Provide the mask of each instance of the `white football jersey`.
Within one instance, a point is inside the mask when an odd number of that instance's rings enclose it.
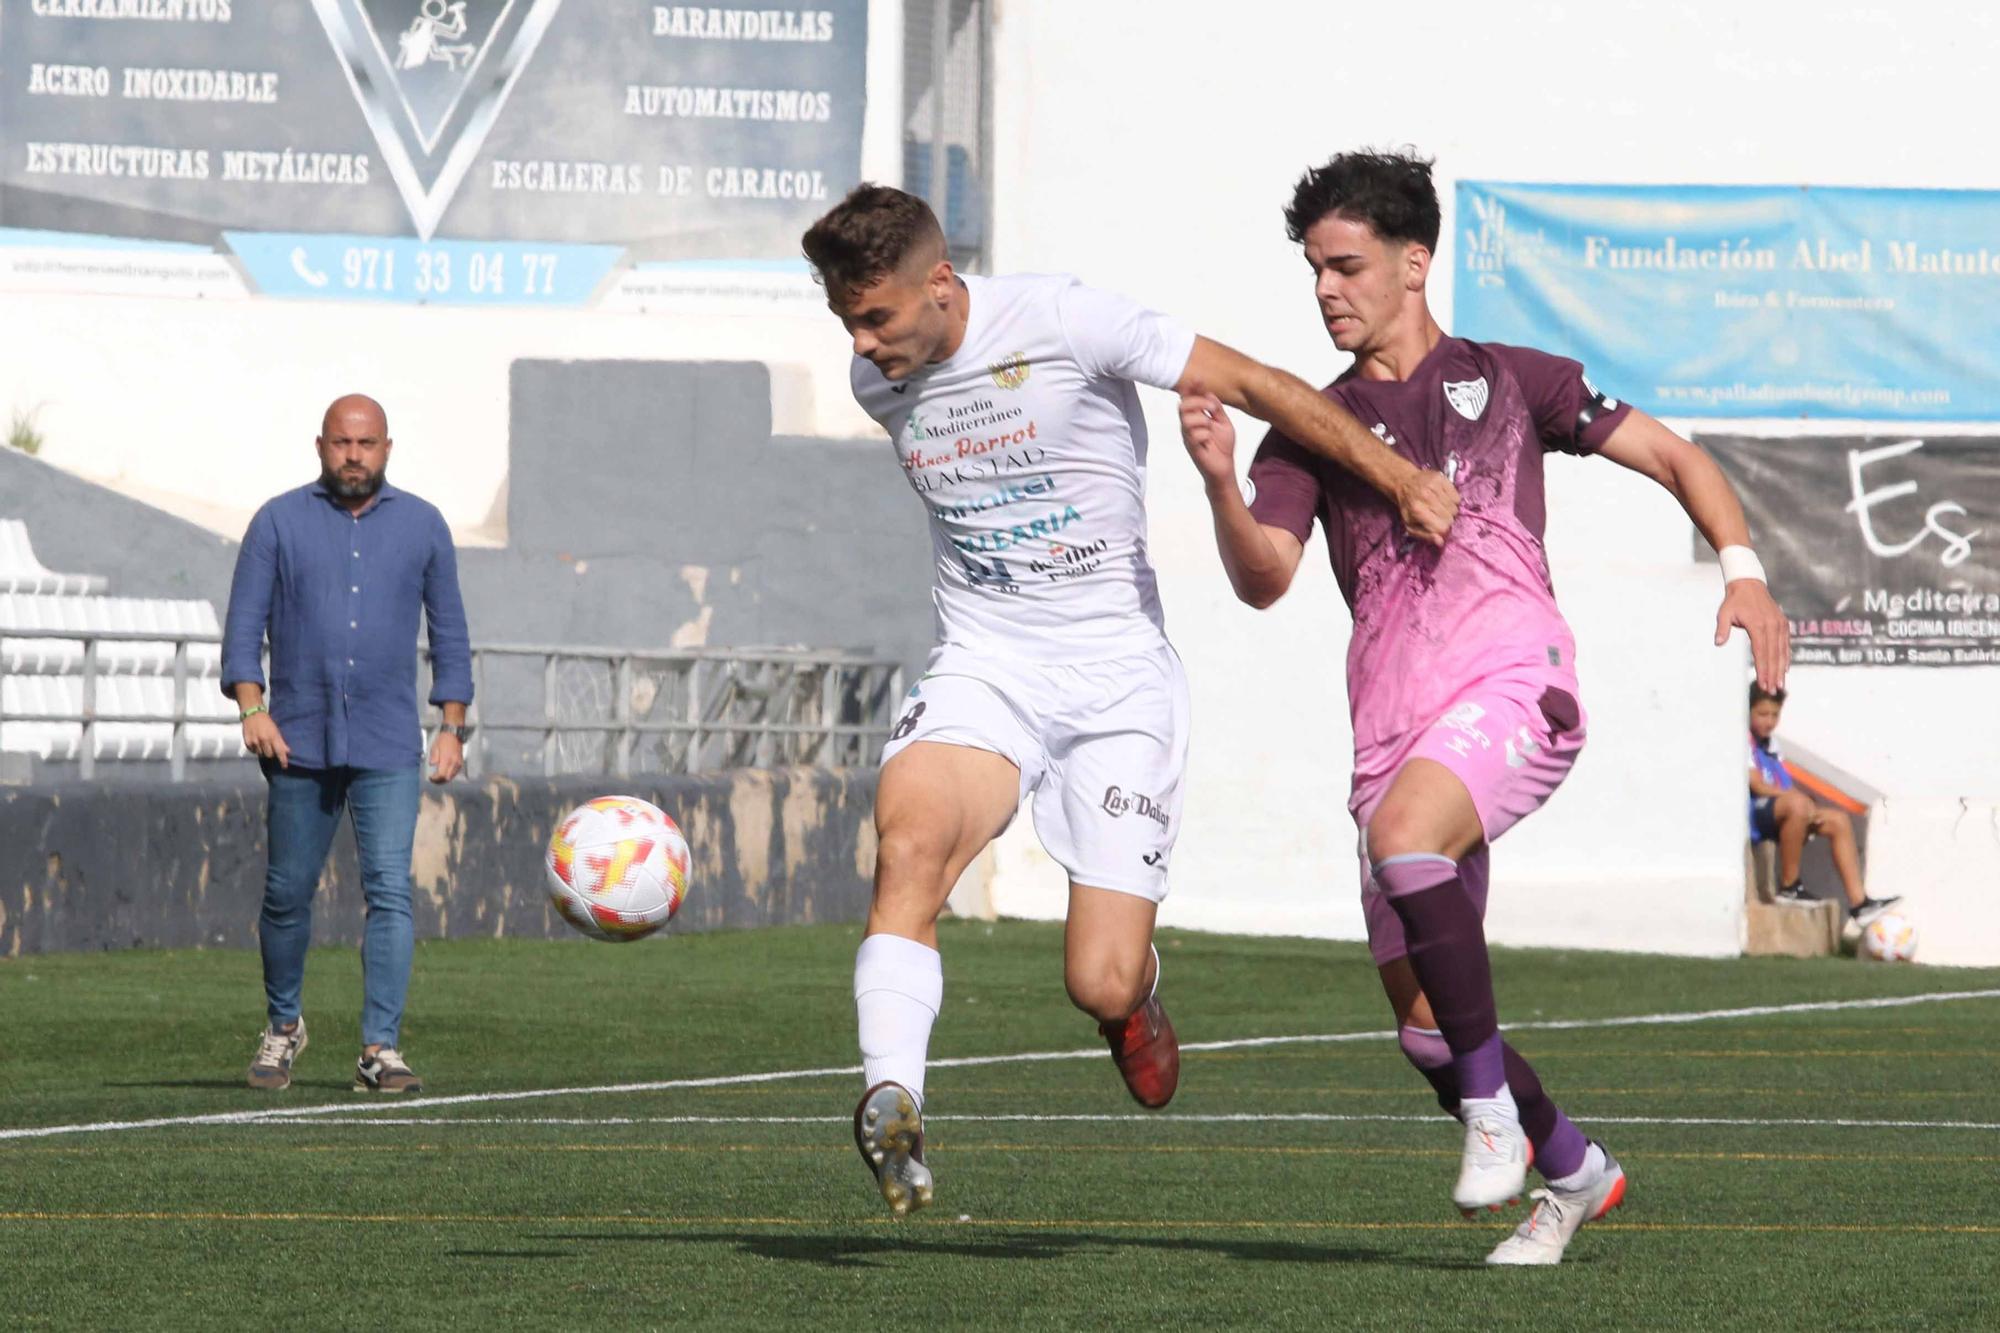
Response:
[[[1194,332],[1122,296],[1091,289],[1068,276],[1019,275],[1004,277],[963,276],[970,298],[969,327],[955,355],[894,384],[857,356],[850,377],[857,401],[888,432],[906,476],[929,514],[935,557],[934,599],[939,640],[1041,662],[1081,663],[1145,652],[1164,642],[1164,622],[1146,543],[1144,501],[1147,437],[1135,384],[1173,389],[1193,351]]]

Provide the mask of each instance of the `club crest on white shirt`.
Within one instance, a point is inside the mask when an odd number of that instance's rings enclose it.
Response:
[[[989,374],[997,387],[1004,390],[1016,390],[1028,380],[1030,372],[1029,363],[1022,352],[1013,352],[988,366]]]
[[[1473,380],[1458,382],[1445,381],[1442,387],[1449,404],[1464,418],[1475,421],[1480,418],[1489,399],[1489,388],[1487,380],[1483,376]]]

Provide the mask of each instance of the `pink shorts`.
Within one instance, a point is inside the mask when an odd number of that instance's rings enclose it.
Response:
[[[1360,832],[1359,861],[1363,906],[1372,957],[1378,966],[1407,955],[1402,922],[1374,882],[1366,841],[1366,827],[1403,766],[1412,759],[1431,759],[1455,773],[1471,796],[1487,841],[1460,860],[1460,876],[1483,917],[1488,882],[1488,845],[1549,800],[1573,766],[1586,738],[1586,721],[1571,678],[1499,677],[1471,687],[1434,721],[1399,745],[1375,750],[1364,770],[1357,768],[1349,805]]]

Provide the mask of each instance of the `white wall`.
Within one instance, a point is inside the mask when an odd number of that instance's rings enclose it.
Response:
[[[846,355],[838,325],[810,306],[794,314],[692,316],[380,307],[275,300],[183,301],[52,295],[7,295],[0,325],[0,405],[37,407],[49,462],[124,488],[235,538],[264,499],[316,476],[313,442],[324,406],[342,392],[368,392],[386,405],[397,446],[392,466],[394,481],[436,503],[463,540],[487,523],[506,477],[510,366],[518,357],[770,360],[793,394],[780,393],[777,429],[855,436],[872,423],[848,421],[839,397],[806,397],[804,365]]]
[[[2000,802],[1891,798],[1877,803],[1870,815],[1868,855],[1872,889],[1878,894],[1903,896],[1898,909],[1910,917],[1918,929],[1917,960],[1927,963],[1990,966],[2000,959]]]
[[[1320,382],[1341,368],[1316,319],[1306,267],[1283,235],[1280,211],[1299,172],[1346,147],[1413,144],[1436,157],[1447,232],[1431,295],[1441,318],[1450,312],[1454,179],[1993,187],[1985,89],[2000,21],[1984,4],[1436,4],[1423,8],[1248,0],[1233,5],[1015,2],[1001,5],[997,49],[996,268],[1067,271],[1140,296],[1219,338]],[[1592,740],[1568,785],[1495,851],[1495,939],[1710,953],[1733,952],[1741,941],[1744,655],[1710,646],[1719,579],[1689,565],[1689,525],[1663,492],[1602,462],[1551,459],[1549,542],[1557,589],[1576,630]],[[1169,399],[1153,395],[1152,539],[1172,631],[1194,681],[1196,734],[1187,823],[1164,921],[1288,932],[1355,936],[1353,831],[1343,809],[1349,746],[1340,668],[1347,619],[1322,563],[1276,610],[1257,616],[1228,599],[1197,484],[1179,455]],[[1893,794],[2000,793],[1996,671],[1817,669],[1796,672],[1787,732]],[[998,858],[993,900],[1000,911],[1060,911],[1059,879],[1015,828]]]

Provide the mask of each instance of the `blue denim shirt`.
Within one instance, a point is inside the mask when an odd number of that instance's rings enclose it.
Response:
[[[264,683],[260,654],[267,631],[272,655],[268,703],[295,767],[399,768],[420,764],[424,756],[416,700],[418,611],[427,613],[434,674],[430,703],[472,702],[471,653],[450,532],[436,507],[385,482],[367,508],[353,515],[318,481],[270,499],[254,516],[246,532],[233,577],[224,630],[221,685],[228,696],[238,682]]]

